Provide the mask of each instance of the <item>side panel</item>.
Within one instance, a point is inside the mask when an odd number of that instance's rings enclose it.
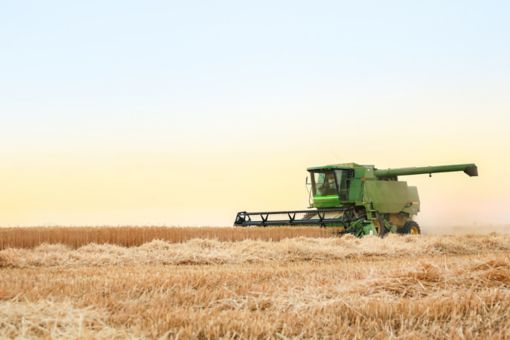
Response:
[[[419,197],[417,189],[417,187],[413,186],[409,186],[408,189],[408,196],[410,203],[408,207],[406,207],[403,211],[407,212],[410,216],[416,215],[420,210],[420,204]]]
[[[417,198],[417,192],[415,187],[414,191],[410,190],[406,182],[392,181],[366,181],[364,187],[364,197],[365,201],[372,202],[375,209],[382,213],[397,213],[403,211],[410,213],[407,209],[412,207],[413,198]],[[416,197],[410,197],[411,194]]]
[[[349,201],[352,202],[358,202],[362,201],[362,183],[360,179],[356,178],[355,178],[350,181],[349,195]]]

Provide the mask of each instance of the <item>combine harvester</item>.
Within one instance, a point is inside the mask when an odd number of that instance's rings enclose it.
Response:
[[[406,181],[398,181],[398,176],[425,174],[462,171],[471,176],[478,176],[477,166],[473,164],[464,164],[437,166],[388,169],[378,169],[370,165],[361,165],[354,163],[348,163],[308,168],[310,174],[311,182],[307,179],[307,186],[311,184],[311,195],[310,209],[305,210],[262,212],[248,212],[244,211],[237,213],[234,225],[239,227],[256,226],[306,226],[337,227],[340,233],[349,233],[360,237],[366,235],[378,235],[382,237],[388,232],[407,234],[420,234],[420,226],[412,219],[420,210],[419,196],[416,187],[408,186]]]

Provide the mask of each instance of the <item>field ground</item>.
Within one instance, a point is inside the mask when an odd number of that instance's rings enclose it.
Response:
[[[215,240],[192,240],[179,243],[155,241],[132,247],[90,244],[80,247],[44,244],[36,247],[23,249],[7,248],[0,251],[0,337],[113,338],[185,338],[189,337],[208,338],[310,338],[431,338],[510,338],[510,235],[491,234],[464,236],[406,236],[390,235],[384,239],[373,237],[358,239],[351,237],[298,237],[279,241],[249,240],[231,242]]]

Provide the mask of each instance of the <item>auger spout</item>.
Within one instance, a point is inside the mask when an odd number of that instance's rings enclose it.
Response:
[[[393,178],[398,176],[402,176],[423,174],[427,174],[447,172],[454,172],[461,171],[465,172],[468,176],[478,176],[478,170],[476,165],[472,163],[467,164],[461,164],[447,165],[437,166],[415,167],[402,168],[388,169],[378,169],[373,172],[375,176],[380,179],[389,178]]]

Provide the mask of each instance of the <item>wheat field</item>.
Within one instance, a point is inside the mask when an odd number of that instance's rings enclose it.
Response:
[[[271,238],[269,232],[254,229],[236,240],[210,235],[204,238],[187,237],[149,240],[129,243],[99,244],[62,236],[57,244],[35,233],[30,247],[27,234],[22,244],[4,243],[0,255],[0,338],[158,338],[286,338],[466,339],[479,338],[501,339],[510,338],[510,235],[405,236],[391,235],[383,239],[372,237],[358,239],[351,236],[335,237],[326,234]],[[73,234],[72,230],[62,229],[63,236]]]
[[[239,241],[247,239],[268,240],[278,241],[283,239],[301,236],[308,237],[330,237],[336,234],[335,228],[285,227],[234,228],[220,227],[135,227],[123,226],[125,227],[58,227],[0,228],[0,250],[11,247],[20,248],[32,248],[44,243],[55,244],[64,244],[75,248],[92,243],[102,244],[104,243],[118,245],[127,247],[138,246],[154,240],[162,240],[174,243],[179,243],[194,239],[214,239],[222,241]]]

